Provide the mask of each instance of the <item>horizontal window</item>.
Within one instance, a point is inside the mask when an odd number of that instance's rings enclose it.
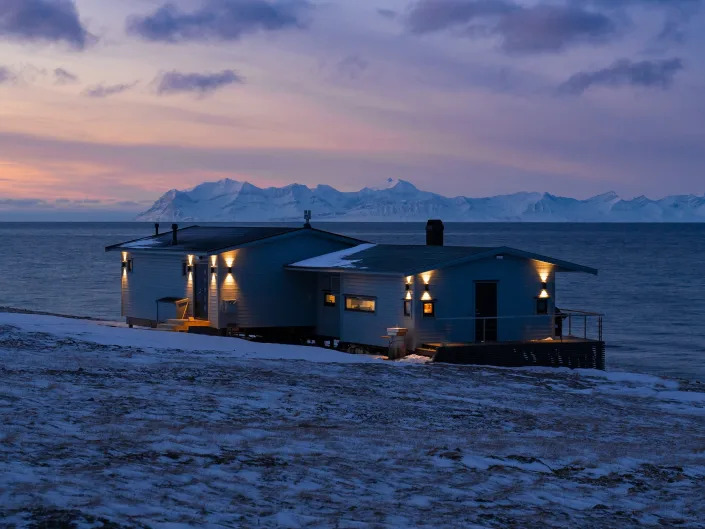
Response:
[[[372,297],[358,296],[345,296],[345,309],[349,311],[353,311],[374,313],[376,310],[376,298]]]

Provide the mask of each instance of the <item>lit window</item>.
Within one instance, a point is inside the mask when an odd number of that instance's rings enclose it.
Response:
[[[423,316],[426,317],[434,317],[435,315],[435,302],[430,301],[432,302],[424,302],[423,305]]]
[[[371,297],[355,296],[345,296],[345,309],[349,311],[354,311],[374,313],[376,310],[376,298]]]
[[[336,298],[335,294],[331,293],[325,293],[324,296],[324,305],[330,307],[335,307],[336,305]]]
[[[410,300],[404,300],[404,316],[409,317],[411,316],[412,306],[412,301]]]

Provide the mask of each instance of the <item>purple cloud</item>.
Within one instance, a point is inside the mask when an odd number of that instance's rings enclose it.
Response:
[[[226,86],[243,83],[245,79],[233,70],[225,70],[220,72],[203,74],[199,73],[183,73],[175,71],[165,73],[158,78],[157,83],[157,94],[164,95],[179,93],[196,93],[200,95],[206,95]]]
[[[576,73],[559,87],[559,92],[564,94],[579,95],[583,93],[593,86],[609,86],[613,87],[630,86],[652,87],[665,89],[671,86],[677,73],[684,68],[681,58],[675,58],[666,60],[633,62],[625,59],[618,61],[606,68],[594,71]]]
[[[138,83],[135,82],[127,84],[120,84],[108,85],[102,84],[87,88],[83,93],[85,96],[93,98],[104,98],[125,92],[133,88]]]
[[[423,34],[459,28],[463,36],[484,35],[499,35],[503,51],[511,53],[528,53],[557,52],[573,45],[585,42],[600,42],[616,34],[617,28],[610,18],[604,14],[585,9],[576,3],[565,4],[544,4],[527,6],[508,0],[419,0],[409,11],[406,21],[407,28],[413,33]]]
[[[6,37],[14,40],[34,42],[62,42],[77,50],[81,50],[87,47],[95,38],[86,29],[80,20],[74,0],[0,0],[0,37]]]
[[[205,0],[202,7],[190,12],[183,11],[173,3],[165,3],[151,14],[143,16],[135,15],[128,18],[127,31],[146,40],[175,43],[189,41],[203,41],[214,40],[231,41],[240,39],[243,35],[260,31],[274,31],[304,26],[303,15],[311,6],[306,0],[284,0],[278,1],[256,0]]]

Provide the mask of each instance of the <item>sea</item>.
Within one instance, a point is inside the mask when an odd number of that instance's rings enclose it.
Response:
[[[557,274],[556,302],[559,307],[603,313],[608,370],[639,372],[683,378],[705,382],[705,224],[471,223],[448,223],[446,227],[446,245],[509,246],[566,260],[599,269],[599,276],[576,273]],[[0,243],[2,250],[0,272],[0,306],[111,320],[120,320],[120,258],[118,254],[105,252],[105,246],[153,234],[153,225],[149,223],[0,223]],[[425,243],[425,223],[317,223],[317,227],[376,243],[421,244]]]

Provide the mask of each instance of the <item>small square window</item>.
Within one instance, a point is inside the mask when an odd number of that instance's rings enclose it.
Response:
[[[324,293],[324,306],[333,307],[337,306],[336,305],[336,298],[335,294],[331,293]]]
[[[434,317],[435,315],[435,302],[429,301],[425,302],[423,302],[423,316],[426,317]]]
[[[412,306],[412,301],[410,300],[404,300],[404,315],[405,317],[409,317],[411,316]]]

